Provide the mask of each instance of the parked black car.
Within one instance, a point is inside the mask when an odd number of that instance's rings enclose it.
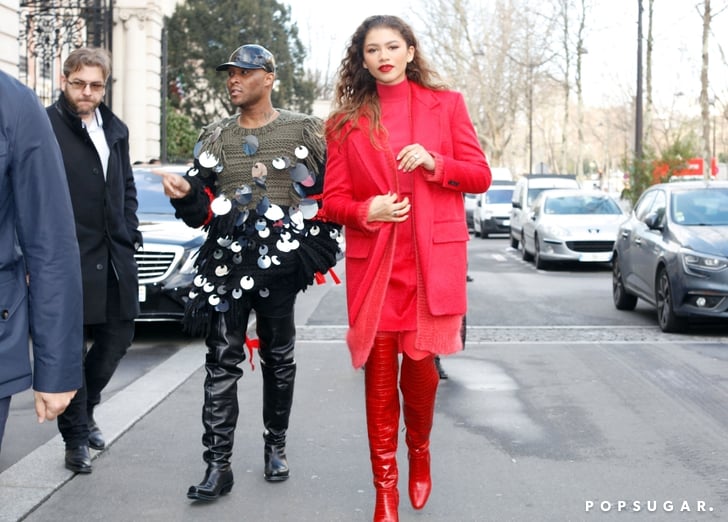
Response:
[[[683,181],[654,185],[643,193],[629,219],[620,226],[613,254],[613,298],[616,309],[633,311],[639,298],[656,307],[659,325],[664,332],[678,332],[684,329],[692,319],[707,318],[725,321],[728,317],[728,181]]]
[[[139,205],[137,213],[145,245],[135,256],[138,265],[139,281],[139,299],[141,312],[137,321],[177,321],[182,319],[185,304],[195,273],[193,264],[196,255],[205,238],[205,233],[199,229],[192,229],[174,217],[174,210],[163,190],[160,176],[153,173],[156,169],[183,175],[188,167],[180,165],[145,165],[133,167]]]

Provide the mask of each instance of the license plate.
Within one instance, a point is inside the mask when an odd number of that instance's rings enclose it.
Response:
[[[147,297],[146,286],[142,285],[139,285],[138,296],[138,300],[140,303],[145,302]]]
[[[580,255],[580,261],[585,262],[608,262],[611,260],[612,254],[610,251],[605,253],[584,253]]]

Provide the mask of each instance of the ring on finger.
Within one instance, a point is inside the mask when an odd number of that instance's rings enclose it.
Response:
[[[419,155],[418,153],[414,153],[413,157],[415,158],[413,159],[419,159]]]

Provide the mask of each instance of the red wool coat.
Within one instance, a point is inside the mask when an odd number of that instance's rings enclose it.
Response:
[[[410,82],[413,142],[421,144],[435,158],[436,166],[433,173],[420,168],[415,171],[410,219],[414,219],[416,258],[411,261],[418,272],[417,307],[418,311],[416,348],[437,353],[452,353],[462,348],[459,332],[461,320],[467,309],[466,282],[468,232],[464,213],[463,192],[478,193],[486,191],[491,181],[491,172],[476,135],[461,94],[453,91],[433,91]],[[389,223],[366,223],[368,208],[373,196],[398,191],[395,151],[374,149],[369,138],[367,120],[361,119],[358,124],[343,140],[329,137],[323,205],[328,218],[343,225],[346,238],[346,280],[349,327],[347,338],[353,365],[358,368],[366,362],[376,331],[391,269],[396,240],[395,226]]]

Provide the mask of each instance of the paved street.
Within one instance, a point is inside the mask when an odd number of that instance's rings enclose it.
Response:
[[[469,331],[466,351],[442,360],[451,378],[440,383],[432,443],[434,491],[424,511],[414,512],[406,496],[406,451],[400,438],[401,521],[571,521],[594,520],[704,521],[728,519],[728,329],[714,327],[676,336],[661,333],[648,306],[628,314],[614,310],[610,294],[611,275],[607,269],[567,268],[543,273],[524,261],[501,239],[471,241]],[[102,403],[97,421],[114,443],[94,460],[93,474],[74,477],[63,468],[62,444],[54,438],[0,474],[0,520],[57,521],[371,521],[374,499],[364,421],[363,374],[352,369],[343,339],[346,324],[343,286],[329,285],[311,288],[300,297],[297,310],[299,371],[288,448],[293,477],[285,483],[271,484],[262,479],[261,386],[259,369],[248,366],[239,388],[241,408],[233,464],[236,480],[232,493],[211,504],[192,503],[185,498],[187,487],[203,478],[200,415],[204,349],[198,341],[181,347]]]

